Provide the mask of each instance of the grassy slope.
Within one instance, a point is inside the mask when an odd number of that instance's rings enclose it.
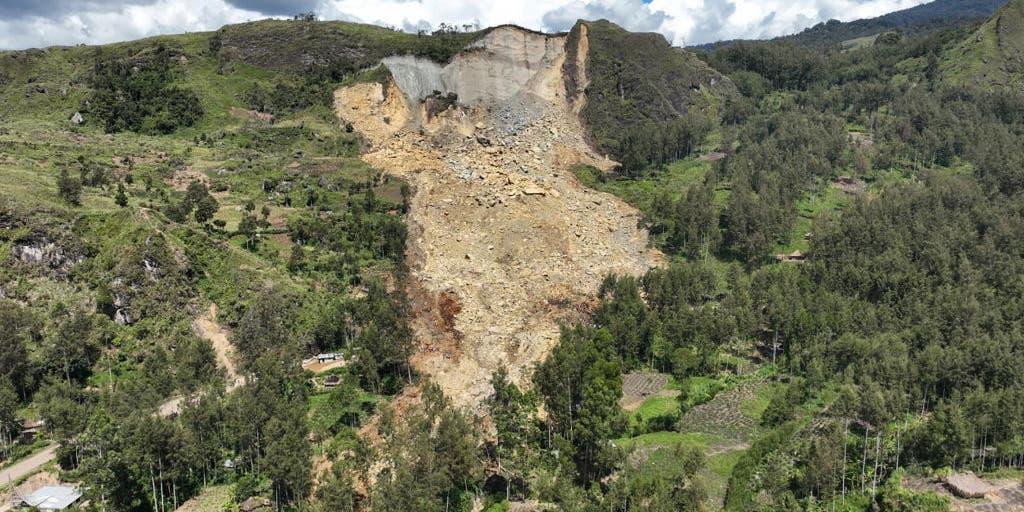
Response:
[[[981,26],[971,37],[947,52],[941,64],[942,75],[948,83],[979,86],[985,88],[1011,87],[1024,91],[1024,0],[1012,0]]]

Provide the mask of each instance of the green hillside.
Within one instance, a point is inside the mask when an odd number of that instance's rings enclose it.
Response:
[[[979,28],[972,36],[959,45],[947,52],[941,68],[945,80],[953,84],[977,86],[988,89],[1008,87],[1024,91],[1024,1],[1012,0]]]
[[[578,22],[569,35],[567,67],[571,68],[576,62],[574,54],[582,25],[587,27],[589,50],[587,61],[587,103],[580,115],[599,149],[614,156],[629,172],[637,172],[650,164],[664,165],[694,151],[718,120],[718,108],[725,99],[736,94],[730,81],[698,59],[692,53],[673,47],[659,34],[629,32],[607,21]],[[567,77],[577,76],[573,69],[569,69]],[[571,91],[577,84],[567,84]]]
[[[411,343],[404,298],[392,284],[404,270],[404,186],[361,162],[362,137],[336,122],[331,92],[343,81],[375,78],[358,72],[384,54],[414,53],[442,60],[477,35],[449,33],[419,36],[353,24],[273,21],[226,27],[218,32],[167,36],[95,47],[59,47],[0,53],[0,324],[0,434],[0,469],[52,440],[62,478],[88,486],[91,501],[113,510],[171,510],[209,482],[234,482],[236,473],[224,469],[225,457],[246,461],[245,482],[233,497],[237,502],[261,493],[288,500],[304,495],[309,484],[310,431],[318,435],[320,452],[351,445],[360,426],[403,385]],[[329,424],[307,418],[311,404],[333,397],[315,386],[298,364],[310,354],[335,350],[361,354],[366,364],[334,371],[344,376]],[[212,309],[238,355],[231,374],[194,322]],[[24,418],[45,418],[48,427],[36,445],[8,444]],[[205,397],[202,401],[180,407],[178,419],[167,410],[174,397]],[[227,395],[224,388],[240,377],[250,382]],[[151,474],[149,464],[163,464],[165,474]],[[259,465],[280,468],[269,473],[250,471]]]
[[[873,18],[855,20],[844,22],[834,19],[819,23],[800,32],[772,39],[779,42],[783,41],[815,49],[828,49],[838,47],[848,47],[860,43],[873,41],[877,36],[889,32],[895,32],[905,36],[921,36],[946,30],[970,27],[986,20],[997,10],[1005,4],[1007,0],[935,0]],[[710,51],[718,47],[728,46],[741,41],[731,40],[700,45],[696,48]]]

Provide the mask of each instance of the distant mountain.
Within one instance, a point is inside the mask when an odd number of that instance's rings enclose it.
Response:
[[[985,88],[1011,87],[1024,91],[1024,0],[1012,0],[982,25],[967,39],[949,51],[943,60],[942,69],[943,78],[949,83],[978,86]]]
[[[827,47],[862,38],[874,36],[889,31],[898,30],[906,34],[919,34],[943,29],[964,27],[987,19],[1006,3],[1006,0],[935,0],[935,1],[874,18],[845,22],[830,20],[806,29],[799,33],[774,39],[793,42],[800,45],[814,47]],[[721,45],[731,44],[735,41],[723,41],[698,47],[709,50]]]

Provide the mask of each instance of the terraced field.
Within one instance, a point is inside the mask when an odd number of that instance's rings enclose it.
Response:
[[[750,408],[744,405],[758,399],[758,389],[765,383],[761,380],[744,382],[732,389],[717,394],[711,401],[697,406],[685,413],[680,420],[679,427],[680,432],[704,432],[715,433],[729,439],[741,442],[747,442],[757,425],[757,418],[744,412]]]
[[[623,376],[622,397],[620,400],[620,406],[627,411],[634,412],[649,398],[658,395],[666,388],[669,382],[668,376],[662,374],[652,373],[630,373]]]

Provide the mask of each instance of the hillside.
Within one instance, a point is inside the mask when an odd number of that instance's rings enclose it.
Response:
[[[716,123],[719,115],[718,108],[726,99],[737,94],[730,81],[686,51],[674,48],[659,34],[630,33],[608,21],[578,22],[569,34],[569,55],[566,61],[567,89],[585,93],[584,100],[575,105],[597,148],[606,154],[610,154],[632,171],[652,163],[665,163],[688,153],[703,140],[708,125]],[[577,70],[579,60],[575,48],[586,53],[586,71]],[[680,134],[678,138],[670,141],[663,140],[666,133]],[[586,41],[577,45],[574,41]]]
[[[598,124],[615,119],[629,130],[679,123],[699,115],[705,124],[715,124],[717,94],[730,92],[728,81],[659,36],[629,34],[606,22],[595,23],[592,45],[582,22],[573,34],[546,35],[507,25],[468,34],[449,30],[417,35],[346,22],[270,21],[226,26],[216,32],[166,36],[96,47],[76,46],[0,53],[0,249],[0,310],[13,334],[3,339],[5,359],[0,388],[22,398],[0,403],[4,418],[40,417],[48,421],[46,460],[56,459],[62,471],[50,476],[91,483],[97,501],[116,491],[115,509],[168,507],[198,491],[202,480],[224,481],[223,454],[245,461],[253,483],[233,499],[265,494],[291,502],[316,479],[332,479],[330,467],[348,464],[339,453],[389,427],[378,422],[391,405],[410,414],[434,402],[419,393],[444,392],[444,407],[462,421],[484,410],[494,373],[506,369],[511,383],[530,388],[534,370],[560,340],[560,326],[583,318],[606,274],[639,275],[664,261],[648,244],[638,211],[615,197],[583,188],[571,171],[582,164],[610,170],[616,163],[593,150],[592,141],[614,137]],[[115,456],[176,465],[166,476],[120,473],[110,482],[92,468],[108,466]],[[101,447],[84,444],[100,425],[63,419],[58,405],[82,417],[103,416],[124,429]],[[144,438],[157,429],[203,454],[176,462]],[[212,440],[195,420],[198,413],[215,416],[223,435]],[[325,366],[302,361],[328,350],[342,353],[343,363]],[[345,379],[333,392],[316,370]],[[615,64],[632,60],[639,65],[607,75]],[[289,469],[267,475],[256,472],[260,464]],[[592,79],[594,106],[581,115]],[[629,84],[613,98],[604,92],[615,83]],[[307,437],[319,439],[313,459]],[[247,404],[259,399],[257,419]]]
[[[946,29],[967,27],[986,20],[998,9],[1005,4],[1007,0],[935,0],[933,1],[873,18],[842,22],[838,20],[830,20],[805,29],[798,33],[780,37],[773,40],[790,42],[803,46],[818,48],[825,48],[845,44],[852,44],[856,40],[871,38],[886,32],[897,31],[906,36],[915,36]],[[709,50],[718,46],[731,44],[736,41],[725,41],[699,46],[699,48]]]
[[[0,53],[0,471],[20,494],[59,481],[82,489],[84,510],[136,511],[194,509],[374,512],[401,510],[473,511],[884,510],[981,510],[1021,507],[1024,295],[1024,93],[1014,85],[1022,1],[1015,0],[964,42],[953,32],[896,38],[829,52],[781,41],[731,45],[698,58],[653,34],[630,33],[607,21],[579,21],[568,33],[544,34],[513,25],[413,34],[346,22],[263,21],[102,46],[61,47]],[[959,499],[945,482],[977,481],[991,490],[984,498]],[[0,503],[14,491],[0,481]]]
[[[966,40],[947,52],[941,66],[942,75],[947,82],[955,84],[976,86],[992,90],[1008,88],[1020,90],[1024,89],[1024,2],[1017,0],[1011,0]]]

